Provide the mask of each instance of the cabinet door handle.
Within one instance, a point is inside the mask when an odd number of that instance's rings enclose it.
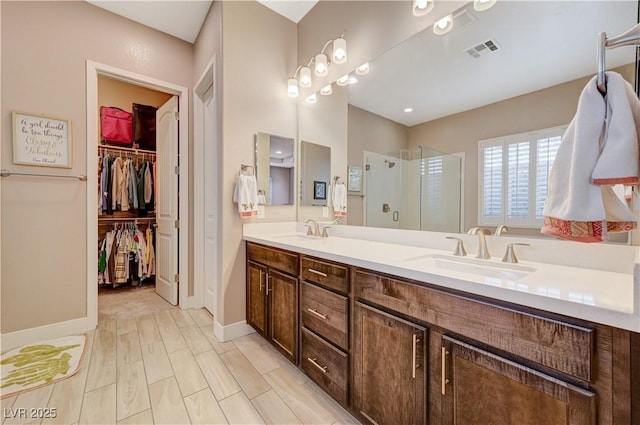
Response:
[[[446,357],[449,353],[449,351],[447,351],[445,347],[442,347],[441,356],[441,391],[442,395],[446,395],[446,386],[450,381],[446,377]]]
[[[259,272],[259,284],[260,292],[262,292],[264,287],[263,278],[263,273],[264,273],[261,269]]]
[[[315,274],[319,275],[323,277],[327,277],[328,275],[325,273],[309,268],[308,267],[308,271]]]
[[[272,288],[269,287],[270,279],[270,275],[267,273],[265,273],[266,277],[266,294],[267,296],[272,289]]]
[[[323,319],[325,320],[329,317],[325,314],[320,313],[314,308],[308,308],[307,311],[318,317],[319,317]]]
[[[322,366],[316,362],[316,358],[312,358],[308,357],[307,360],[313,364],[313,365],[319,369],[324,373],[327,373],[327,370],[328,366]]]
[[[417,363],[417,343],[421,341],[417,334],[413,334],[412,355],[413,359],[412,364],[412,378],[415,379],[416,377],[416,370],[419,366]]]

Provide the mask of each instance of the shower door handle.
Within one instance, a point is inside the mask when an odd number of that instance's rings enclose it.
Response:
[[[383,203],[382,208],[382,212],[384,213],[388,213],[390,211],[390,207],[388,203]]]
[[[397,211],[394,211],[392,217],[394,222],[395,221],[399,221],[399,211],[395,210]]]

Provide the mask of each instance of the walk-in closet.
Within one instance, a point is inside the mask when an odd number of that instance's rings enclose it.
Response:
[[[98,79],[98,110],[100,114],[99,139],[97,155],[98,167],[98,196],[97,203],[98,225],[98,245],[97,249],[98,269],[98,321],[111,320],[135,314],[142,314],[170,308],[171,304],[156,293],[156,274],[159,258],[157,248],[157,195],[159,178],[158,174],[163,171],[158,169],[155,133],[155,111],[171,99],[172,95],[106,77],[101,75]],[[122,128],[114,128],[124,123],[130,126],[131,141],[112,135],[123,132]],[[144,108],[153,116],[153,120],[137,115],[133,117],[135,108]],[[117,115],[118,123],[109,122],[104,116],[112,112]]]

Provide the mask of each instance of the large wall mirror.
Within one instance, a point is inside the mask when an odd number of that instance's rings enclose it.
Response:
[[[294,139],[260,132],[255,134],[256,173],[259,193],[265,195],[266,205],[293,205],[295,200],[295,147]]]
[[[495,227],[498,223],[510,225],[509,234],[541,235],[534,221],[521,225],[506,213],[493,224],[489,221],[482,222],[478,198],[485,196],[479,172],[483,154],[478,146],[481,141],[532,134],[533,139],[542,130],[564,128],[574,116],[580,92],[597,71],[596,51],[597,35],[601,30],[611,36],[620,34],[637,23],[638,3],[632,1],[498,1],[495,6],[484,12],[475,11],[471,3],[453,12],[453,28],[445,35],[436,35],[430,27],[369,62],[369,74],[357,76],[358,82],[348,87],[348,165],[362,167],[365,181],[363,196],[349,197],[349,210],[363,212],[349,215],[349,224],[463,232],[474,226]],[[632,85],[636,83],[636,47],[628,46],[607,51],[607,70],[619,71]],[[385,200],[401,192],[412,190],[419,195],[409,197],[417,202]],[[440,218],[441,226],[429,221],[429,214]],[[392,180],[398,180],[395,189],[382,187]],[[459,214],[459,220],[442,220],[452,214]]]
[[[305,206],[327,206],[329,197],[331,169],[331,147],[305,141],[302,141],[300,162],[301,166],[300,199],[300,205]]]

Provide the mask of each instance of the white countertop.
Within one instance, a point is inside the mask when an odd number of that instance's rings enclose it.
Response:
[[[486,237],[493,252],[499,252],[501,256],[486,260],[474,259],[475,249],[471,244],[476,236],[454,235],[466,239],[468,257],[454,257],[451,250],[440,249],[445,233],[399,231],[409,244],[399,243],[393,233],[376,229],[347,226],[334,226],[329,238],[315,238],[304,236],[300,223],[253,223],[244,225],[243,236],[245,240],[319,257],[334,261],[449,288],[628,330],[640,333],[640,283],[634,283],[633,264],[628,267],[610,265],[608,269],[623,268],[623,271],[599,270],[582,266],[555,264],[525,260],[528,254],[532,257],[539,257],[532,248],[527,252],[516,247],[520,260],[518,264],[512,265],[500,262],[503,250],[498,251],[498,244],[526,241],[531,242],[525,238],[514,239]],[[637,248],[625,247],[629,252],[619,247],[604,248],[597,252],[598,256],[613,255],[617,257],[634,258]],[[571,257],[576,255],[575,263],[585,256],[580,250],[589,250],[588,246],[579,243],[576,248],[561,246],[566,263],[571,263]],[[431,246],[415,246],[413,235],[432,240]],[[455,241],[446,241],[446,246],[452,248]],[[536,240],[532,245],[545,245]],[[429,245],[429,241],[422,241],[422,245]],[[377,236],[367,238],[367,233]]]

